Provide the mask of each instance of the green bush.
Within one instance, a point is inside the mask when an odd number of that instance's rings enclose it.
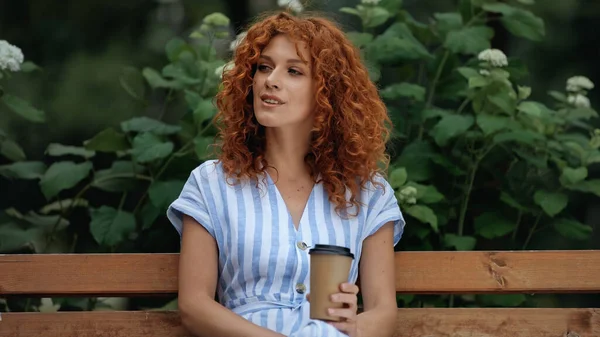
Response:
[[[507,3],[490,0],[462,0],[454,12],[434,13],[428,22],[419,22],[401,7],[401,0],[365,1],[356,7],[339,9],[361,24],[362,30],[347,32],[349,38],[359,47],[373,81],[377,82],[395,125],[389,148],[392,158],[389,176],[408,223],[399,250],[528,249],[537,233],[552,236],[552,243],[537,245],[538,249],[555,248],[557,240],[584,245],[593,230],[574,215],[573,206],[585,194],[600,195],[600,180],[588,179],[588,167],[600,160],[600,131],[592,128],[589,120],[598,116],[585,95],[594,86],[586,77],[572,77],[564,90],[551,91],[544,97],[525,85],[527,70],[518,59],[507,58],[502,51],[490,48],[495,32],[485,24],[496,19],[515,37],[538,41],[545,36],[544,22],[527,9],[532,0]],[[220,13],[207,16],[200,27],[186,39],[178,38],[168,42],[165,51],[169,61],[161,70],[126,68],[118,81],[134,100],[147,101],[148,88],[165,96],[164,106],[178,103],[186,113],[178,123],[173,125],[145,117],[129,119],[78,145],[48,144],[46,162],[28,161],[24,152],[0,130],[0,153],[14,163],[0,166],[0,174],[14,183],[21,181],[36,182],[45,203],[32,203],[25,212],[10,208],[0,213],[0,252],[109,252],[166,251],[179,241],[165,219],[166,206],[176,198],[190,170],[211,156],[209,149],[216,132],[211,120],[215,113],[213,101],[228,55],[219,55],[215,43],[227,41],[229,20]],[[536,305],[523,295],[507,296],[462,296],[462,305]],[[34,122],[44,122],[44,113],[0,88],[1,100],[17,114]],[[448,296],[432,297],[398,296],[400,305],[455,305]],[[532,95],[547,98],[543,101],[532,100]],[[9,71],[0,71],[0,76],[8,76]],[[79,308],[90,308],[89,302]]]

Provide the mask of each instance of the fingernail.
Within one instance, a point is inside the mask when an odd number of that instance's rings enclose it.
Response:
[[[328,314],[333,314],[334,313],[334,309],[328,309]]]

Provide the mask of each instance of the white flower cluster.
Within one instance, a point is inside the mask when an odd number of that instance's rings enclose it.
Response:
[[[244,32],[238,34],[235,39],[230,44],[229,50],[234,51],[241,43],[246,36],[247,34],[248,33],[244,31]]]
[[[19,71],[20,67],[24,60],[24,56],[21,49],[11,44],[4,40],[0,40],[0,70],[7,70],[15,72]]]
[[[302,12],[304,8],[300,0],[278,0],[278,6],[282,7],[286,7],[290,9],[294,12],[299,13],[297,12]]]
[[[573,76],[567,80],[566,90],[570,92],[579,92],[583,90],[590,90],[594,88],[594,83],[588,78],[584,76]]]
[[[403,189],[399,191],[398,196],[399,201],[404,202],[408,204],[415,204],[416,202],[417,189],[412,186],[408,186],[403,188]]]
[[[507,66],[508,64],[507,56],[499,49],[486,49],[478,54],[478,60],[483,61],[490,63],[494,67],[500,67]]]
[[[569,103],[576,107],[581,108],[590,108],[591,104],[589,98],[582,94],[577,93],[579,94],[570,95],[567,97],[568,103]]]
[[[590,108],[591,106],[589,98],[586,95],[588,90],[594,89],[594,83],[588,78],[584,76],[573,76],[567,80],[566,89],[568,93],[567,99],[568,103],[576,107],[581,108]]]
[[[381,0],[361,0],[361,3],[364,4],[378,5]]]

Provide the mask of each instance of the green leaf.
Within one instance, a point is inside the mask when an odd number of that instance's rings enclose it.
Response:
[[[422,111],[421,116],[422,120],[424,121],[428,119],[439,117],[443,117],[448,116],[452,114],[452,111],[442,109],[433,107],[433,108],[426,109]]]
[[[537,190],[534,195],[534,199],[535,203],[541,207],[549,216],[553,217],[560,212],[567,206],[568,202],[568,196],[562,193],[545,191],[546,190]]]
[[[88,162],[77,164],[70,161],[66,161],[64,162],[59,162],[52,164],[42,177],[40,181],[40,186],[43,193],[47,200],[48,200],[57,195],[60,191],[74,187],[81,181],[87,177],[92,168],[92,163]]]
[[[155,134],[162,135],[174,134],[180,131],[181,127],[177,125],[169,125],[155,119],[147,117],[136,117],[121,123],[121,127],[124,132],[151,132]]]
[[[587,240],[591,237],[593,230],[590,226],[582,224],[578,221],[564,218],[561,218],[556,220],[553,224],[555,230],[563,236],[570,239],[579,240]]]
[[[519,2],[523,4],[530,5],[531,5],[535,4],[535,0],[516,0]]]
[[[15,142],[10,139],[0,140],[0,153],[7,158],[12,161],[22,161],[26,160],[26,156],[22,148]]]
[[[183,84],[177,81],[171,80],[167,80],[162,77],[162,75],[155,70],[150,68],[143,68],[142,74],[150,86],[155,89],[158,88],[166,88],[179,90],[183,88]]]
[[[393,170],[390,175],[390,185],[395,189],[399,188],[400,187],[406,183],[407,179],[407,172],[406,168],[402,167],[400,167]]]
[[[32,245],[37,240],[38,240],[44,236],[44,232],[41,230],[36,228],[24,229],[12,222],[0,224],[0,253],[8,253],[22,248],[29,244]]]
[[[436,233],[439,231],[438,226],[438,221],[437,217],[431,208],[424,205],[414,205],[407,207],[404,211],[408,214],[422,222],[430,224],[433,229]]]
[[[134,67],[127,66],[122,69],[119,79],[119,81],[124,90],[135,99],[142,100],[144,99],[146,87],[144,77],[138,69]]]
[[[469,79],[472,77],[482,77],[481,75],[476,69],[467,67],[460,67],[456,68],[457,73],[458,72],[464,77],[467,79]]]
[[[110,192],[123,192],[135,188],[136,184],[136,175],[143,172],[143,167],[131,161],[115,161],[109,169],[99,170],[95,172],[93,180],[91,184],[93,187]]]
[[[592,193],[596,195],[596,196],[600,196],[600,179],[596,179],[592,180],[589,180],[581,181],[573,185],[566,187],[569,189],[588,193]]]
[[[534,145],[536,141],[540,141],[545,140],[543,136],[537,133],[531,131],[525,130],[521,130],[519,131],[509,131],[498,134],[493,138],[493,142],[497,144],[507,142],[517,142],[532,145]]]
[[[56,156],[71,155],[80,156],[88,159],[95,156],[95,152],[86,149],[81,147],[69,146],[64,145],[56,143],[52,143],[47,146],[46,153],[51,156]]]
[[[487,115],[481,114],[483,115],[477,115],[476,120],[477,124],[483,132],[486,137],[497,132],[504,129],[508,128],[510,123],[510,119],[508,117]]]
[[[90,210],[90,215],[91,219],[90,226],[90,231],[98,244],[105,246],[116,246],[126,239],[136,228],[135,218],[133,214],[125,211],[119,210],[106,206],[102,206],[99,208]]]
[[[463,25],[463,20],[461,14],[457,12],[450,12],[446,13],[434,13],[434,16],[437,22],[438,29],[442,32],[447,32],[460,29]]]
[[[523,206],[521,202],[519,202],[505,192],[501,192],[500,199],[503,202],[511,207],[515,208],[516,209],[525,213],[531,213],[531,210]]]
[[[386,9],[391,13],[396,13],[400,11],[402,7],[403,1],[404,0],[381,0],[377,5]]]
[[[404,97],[412,98],[417,101],[424,101],[426,89],[423,87],[415,84],[403,82],[401,83],[396,83],[389,86],[382,90],[381,94],[383,98],[393,100],[398,99]]]
[[[544,104],[536,102],[530,101],[524,101],[519,104],[516,109],[528,115],[535,117],[542,118],[550,116],[553,112],[544,105]]]
[[[84,141],[84,147],[89,150],[103,152],[113,152],[124,151],[129,149],[129,144],[127,140],[126,135],[121,133],[117,131],[113,128],[108,128],[95,135],[92,139]]]
[[[416,199],[420,202],[424,203],[429,204],[437,203],[445,199],[444,195],[440,193],[434,185],[424,185],[412,182],[410,182],[405,185],[415,187],[417,191]]]
[[[340,12],[349,14],[354,15],[359,17],[361,16],[358,10],[354,8],[347,7],[343,7],[339,9]]]
[[[590,108],[586,108],[582,107],[580,108],[576,108],[568,110],[568,114],[566,117],[566,119],[571,121],[581,119],[589,119],[593,117],[598,117],[598,113],[594,110]]]
[[[230,20],[227,16],[222,13],[218,12],[214,12],[204,17],[203,22],[206,24],[216,27],[226,27],[230,24]]]
[[[455,234],[444,234],[444,243],[445,247],[453,247],[459,251],[471,251],[475,248],[477,241],[476,237],[466,236],[459,236]]]
[[[501,91],[487,95],[487,99],[494,105],[501,109],[505,114],[512,116],[514,113],[516,101],[515,97],[511,97],[510,93],[505,90]]]
[[[374,39],[373,35],[369,33],[359,32],[350,32],[346,33],[347,38],[358,48],[365,46],[369,43]]]
[[[68,199],[58,200],[42,207],[39,212],[42,214],[48,214],[52,212],[62,212],[64,209],[78,207],[83,207],[87,208],[89,206],[89,202],[85,199],[78,198],[80,199]]]
[[[170,40],[169,40],[165,46],[165,52],[169,60],[169,61],[173,62],[177,61],[179,56],[182,51],[186,50],[187,45],[185,41],[178,37],[176,37]]]
[[[477,54],[483,50],[491,48],[490,40],[494,35],[494,30],[488,27],[482,26],[476,26],[472,27],[466,27],[460,30],[449,32],[444,42],[444,46],[454,53],[460,53],[468,55],[472,55]]]
[[[43,69],[31,61],[26,61],[21,64],[20,69],[21,72],[27,73],[35,71],[40,71]]]
[[[516,224],[513,222],[508,220],[498,213],[496,212],[487,212],[482,214],[475,219],[474,227],[477,234],[487,239],[491,239],[504,236],[510,233],[514,230]]]
[[[377,27],[381,25],[387,21],[390,17],[390,13],[384,8],[378,6],[376,7],[365,8],[366,15],[362,16],[363,20],[363,25],[367,28],[372,28]]]
[[[505,28],[511,33],[516,36],[523,37],[535,41],[541,41],[545,35],[545,26],[543,20],[532,13],[531,11],[519,8],[513,7],[503,3],[495,3],[491,4],[487,4],[483,5],[483,9],[490,12],[499,13],[503,14],[501,21]]]
[[[426,50],[424,51],[421,49],[422,45],[416,43],[409,39],[397,37],[398,36],[389,36],[379,35],[372,42],[368,44],[366,48],[368,57],[377,61],[383,64],[394,64],[403,61],[417,60],[429,56]]]
[[[44,111],[35,108],[28,102],[18,97],[8,94],[4,94],[0,98],[5,104],[9,108],[14,112],[24,118],[32,122],[41,123],[46,122],[46,116]]]
[[[207,99],[201,99],[198,103],[193,112],[194,122],[195,120],[196,125],[200,126],[204,122],[213,118],[216,114],[217,110],[212,101]]]
[[[206,137],[198,136],[194,139],[195,151],[198,159],[203,160],[211,159],[210,158],[212,154],[211,150],[208,148],[211,147],[214,143],[214,139],[211,137]]]
[[[163,142],[160,138],[153,134],[148,132],[138,134],[134,139],[133,144],[132,154],[137,163],[146,163],[167,157],[169,155],[173,152],[174,146],[173,142]]]
[[[150,200],[154,206],[160,209],[166,209],[180,194],[185,183],[184,181],[176,180],[172,180],[168,181],[155,181],[150,187],[148,191]]]
[[[556,91],[549,91],[548,94],[555,99],[560,102],[567,102],[567,97],[564,93]]]
[[[527,99],[531,94],[532,91],[531,87],[523,86],[518,86],[518,99],[521,100]]]
[[[560,181],[562,185],[566,186],[578,183],[586,179],[588,175],[588,171],[586,167],[573,168],[569,167],[564,167],[562,173],[560,177]]]
[[[439,146],[446,146],[449,140],[466,132],[474,123],[474,118],[469,115],[450,115],[442,118],[434,127],[431,131],[430,134],[435,140]]]
[[[18,162],[6,165],[0,166],[0,175],[1,175],[9,179],[36,179],[41,178],[46,170],[46,165],[41,162],[35,162]]]
[[[437,154],[429,143],[422,141],[415,141],[407,145],[402,151],[402,153],[393,166],[405,167],[407,171],[409,179],[413,181],[422,181],[430,179],[433,173],[431,158]]]

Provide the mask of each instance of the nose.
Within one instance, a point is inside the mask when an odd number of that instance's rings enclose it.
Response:
[[[265,81],[265,86],[270,89],[280,89],[280,85],[279,81],[277,77],[276,71],[272,71],[267,77]]]

